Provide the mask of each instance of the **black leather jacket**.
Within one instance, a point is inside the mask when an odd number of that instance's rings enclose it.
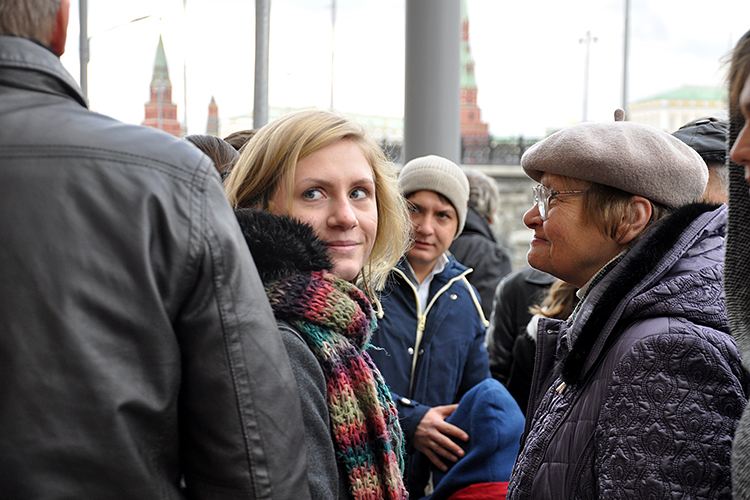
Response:
[[[150,499],[197,498],[305,498],[307,494],[305,447],[299,400],[291,368],[254,265],[211,162],[190,144],[145,127],[126,125],[88,110],[73,80],[52,52],[23,38],[0,36],[0,490],[2,498],[127,498]]]

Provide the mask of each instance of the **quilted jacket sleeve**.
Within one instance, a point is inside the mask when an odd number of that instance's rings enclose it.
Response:
[[[732,438],[745,404],[747,381],[740,366],[736,347],[728,335],[714,331],[705,331],[693,326],[687,328],[683,335],[654,335],[637,342],[618,362],[598,421],[596,435],[595,465],[599,498],[679,497],[684,498],[729,498],[731,494],[730,457]]]

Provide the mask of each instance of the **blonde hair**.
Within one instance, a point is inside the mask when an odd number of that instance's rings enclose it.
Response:
[[[285,115],[262,127],[243,148],[240,158],[225,182],[225,190],[233,208],[256,208],[269,210],[272,198],[283,182],[290,197],[287,212],[291,206],[291,195],[294,191],[294,180],[297,163],[305,157],[341,140],[350,140],[359,145],[372,169],[375,185],[378,220],[378,227],[372,251],[358,277],[356,284],[364,289],[370,299],[376,301],[375,291],[382,290],[388,274],[408,248],[409,240],[409,220],[405,202],[399,191],[396,173],[380,148],[366,132],[362,126],[338,113],[326,110],[306,110]]]
[[[599,231],[603,236],[617,241],[620,235],[620,230],[623,222],[629,222],[635,219],[637,215],[631,202],[635,195],[614,187],[594,182],[581,180],[585,185],[581,188],[585,191],[582,196],[583,206],[583,221],[591,223],[598,227]],[[628,247],[632,247],[662,220],[671,214],[674,210],[648,199],[651,206],[651,215],[650,219],[641,232],[628,243]],[[549,173],[545,174],[566,181],[575,178]]]
[[[584,217],[599,227],[602,235],[607,236],[614,240],[618,240],[620,227],[623,221],[632,221],[636,216],[631,201],[634,195],[617,188],[597,183],[589,183],[583,196]],[[627,244],[631,247],[641,239],[658,223],[673,212],[674,210],[648,199],[651,206],[651,216],[649,221],[641,232]]]
[[[576,294],[577,289],[563,280],[557,279],[550,287],[541,303],[530,307],[529,310],[532,314],[538,314],[549,318],[566,319],[572,312],[578,302],[578,298]]]

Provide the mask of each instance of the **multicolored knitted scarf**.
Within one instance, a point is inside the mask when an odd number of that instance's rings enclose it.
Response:
[[[376,325],[376,317],[370,302],[358,288],[326,271],[296,274],[266,285],[266,292],[276,317],[288,322],[298,330],[320,364],[327,382],[327,399],[332,431],[338,460],[348,473],[350,493],[356,500],[406,499],[408,495],[403,484],[403,436],[398,422],[397,411],[382,376],[365,350],[369,345],[370,336]]]

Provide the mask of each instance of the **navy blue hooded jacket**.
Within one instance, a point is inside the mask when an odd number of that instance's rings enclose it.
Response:
[[[435,489],[429,500],[447,500],[455,493],[469,486],[490,483],[507,483],[519,449],[519,443],[524,427],[524,416],[516,402],[506,388],[497,380],[490,378],[476,385],[461,400],[457,409],[446,421],[463,429],[469,436],[469,442],[456,441],[464,450],[466,454],[456,463],[450,466],[447,472],[443,472],[431,465]]]
[[[369,352],[388,384],[399,413],[399,418],[405,435],[410,443],[420,421],[431,407],[457,403],[466,392],[479,382],[490,377],[488,357],[484,342],[486,322],[482,312],[480,300],[474,287],[467,281],[466,276],[471,270],[450,257],[445,269],[434,277],[430,287],[428,304],[418,304],[416,289],[417,280],[402,261],[392,273],[382,294],[383,317],[370,342],[376,347]],[[417,473],[416,466],[407,466],[407,484],[411,494],[416,498],[413,488],[423,480],[412,477]],[[410,464],[417,453],[415,449],[408,449]],[[426,466],[422,472],[426,476]]]

